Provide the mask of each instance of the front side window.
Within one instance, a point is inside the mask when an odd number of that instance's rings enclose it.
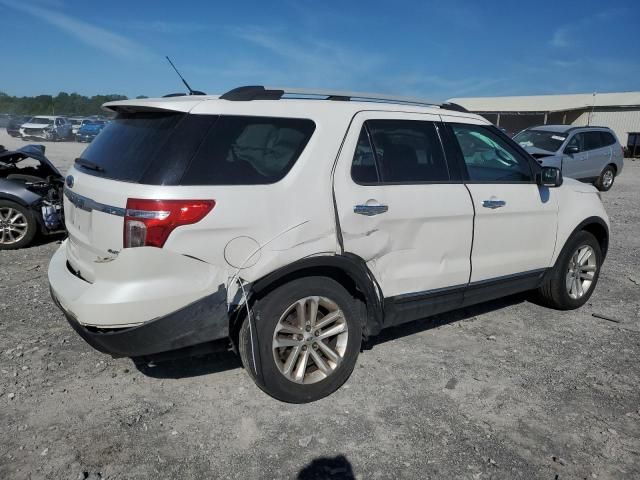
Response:
[[[462,153],[470,181],[483,182],[504,182],[508,183],[517,182],[531,182],[533,178],[530,165],[526,157],[519,152],[490,128],[478,125],[460,124],[452,124],[452,128]]]
[[[585,147],[584,146],[584,133],[576,133],[569,141],[567,145],[567,149],[569,147],[577,147],[579,152],[580,152],[584,151]]]
[[[363,126],[352,164],[352,178],[359,183],[417,183],[446,181],[450,179],[446,162],[435,124],[427,121],[399,120],[367,120]]]

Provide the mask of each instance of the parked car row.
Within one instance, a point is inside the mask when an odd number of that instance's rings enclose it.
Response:
[[[21,116],[15,116],[10,119],[6,128],[8,134],[13,137],[19,137],[26,141],[38,140],[39,141],[64,141],[75,140],[79,142],[91,142],[109,121],[98,117],[80,118],[70,118],[62,116],[52,116],[42,115],[33,117]]]

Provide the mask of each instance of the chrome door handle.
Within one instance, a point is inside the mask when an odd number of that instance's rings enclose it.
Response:
[[[354,206],[354,213],[359,215],[372,216],[384,213],[388,211],[388,206],[386,205],[375,204],[373,205],[360,204]]]
[[[506,205],[506,202],[501,200],[485,200],[482,202],[482,206],[486,208],[495,209],[502,207]]]

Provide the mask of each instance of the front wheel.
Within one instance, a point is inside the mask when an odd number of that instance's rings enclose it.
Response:
[[[609,164],[602,172],[598,178],[595,183],[596,188],[601,191],[607,191],[611,189],[615,180],[615,169]]]
[[[251,315],[245,319],[239,334],[239,351],[243,365],[260,388],[274,398],[291,403],[305,403],[314,401],[333,393],[346,381],[352,372],[360,349],[362,334],[361,304],[336,281],[325,277],[307,277],[282,285],[257,301],[251,310]]]
[[[580,231],[568,240],[551,272],[538,292],[543,302],[550,307],[565,310],[578,308],[585,304],[592,294],[597,283],[603,258],[601,249],[597,240],[590,232]]]

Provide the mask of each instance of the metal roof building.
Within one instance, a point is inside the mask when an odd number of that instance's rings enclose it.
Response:
[[[610,127],[614,131],[623,145],[627,143],[628,132],[640,132],[640,91],[634,92],[573,94],[561,95],[519,96],[460,98],[453,98],[449,100],[463,106],[468,110],[481,115],[512,134],[531,126],[545,124],[564,124],[578,126],[593,125]]]

